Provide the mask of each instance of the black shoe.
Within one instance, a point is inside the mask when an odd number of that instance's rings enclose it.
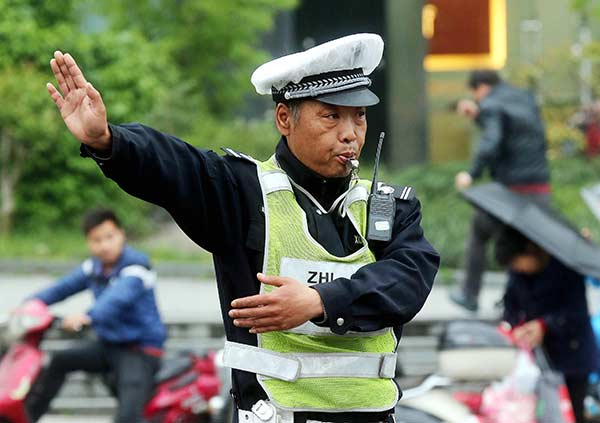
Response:
[[[478,312],[478,302],[472,298],[468,298],[462,291],[455,290],[450,292],[449,297],[451,301],[460,306],[471,312]]]

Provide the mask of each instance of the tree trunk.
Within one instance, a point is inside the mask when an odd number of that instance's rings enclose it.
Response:
[[[2,131],[0,137],[0,236],[6,237],[9,236],[12,230],[12,224],[15,205],[14,197],[16,184],[18,180],[20,167],[16,155],[12,154],[14,150],[13,141],[9,135]]]

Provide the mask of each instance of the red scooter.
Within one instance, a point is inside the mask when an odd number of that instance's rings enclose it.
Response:
[[[207,423],[216,421],[214,417],[219,415],[225,401],[220,395],[220,384],[214,360],[214,354],[200,356],[190,353],[176,358],[164,360],[155,378],[155,389],[152,397],[146,405],[144,414],[146,419],[153,423]],[[61,320],[54,317],[43,302],[34,300],[24,303],[10,315],[6,333],[10,347],[0,361],[0,423],[29,423],[27,409],[27,398],[40,373],[46,354],[40,348],[40,344],[46,332]]]

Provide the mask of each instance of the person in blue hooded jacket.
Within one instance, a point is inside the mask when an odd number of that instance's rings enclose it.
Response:
[[[51,286],[30,297],[51,305],[87,289],[92,291],[95,300],[88,312],[66,315],[62,321],[62,328],[71,331],[79,331],[85,326],[91,326],[96,334],[97,339],[54,353],[44,369],[29,398],[30,419],[35,422],[48,410],[50,403],[60,390],[68,373],[78,370],[96,373],[109,373],[115,376],[116,384],[115,389],[119,402],[114,421],[120,423],[142,423],[144,406],[152,392],[154,375],[158,369],[166,334],[155,299],[154,286],[156,276],[146,255],[126,245],[125,233],[115,213],[107,209],[97,209],[87,213],[83,221],[83,228],[92,257],[86,260],[72,272],[60,279]]]

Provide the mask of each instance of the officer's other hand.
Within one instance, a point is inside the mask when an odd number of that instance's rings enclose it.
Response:
[[[461,191],[468,188],[472,185],[473,181],[471,176],[468,172],[464,171],[460,171],[455,177],[455,188]]]
[[[479,112],[479,108],[477,104],[473,100],[467,99],[463,99],[457,102],[456,111],[459,115],[465,116],[471,119],[476,118]]]
[[[47,84],[48,92],[58,108],[65,123],[71,133],[81,142],[97,150],[109,150],[111,146],[111,137],[108,126],[105,107],[99,92],[85,78],[75,61],[69,53],[64,54],[59,51],[55,51],[53,59],[49,62],[56,79],[60,93],[51,82]]]
[[[75,332],[79,332],[83,327],[91,324],[91,320],[89,316],[85,314],[74,314],[63,318],[62,323],[62,328],[68,331]]]
[[[257,277],[261,283],[278,287],[271,292],[237,299],[230,303],[233,309],[229,311],[229,316],[234,319],[234,326],[250,328],[250,333],[262,333],[271,331],[286,330],[296,327],[314,318],[322,315],[324,311],[322,301],[317,291],[298,281],[288,277],[268,276],[258,272]]]

